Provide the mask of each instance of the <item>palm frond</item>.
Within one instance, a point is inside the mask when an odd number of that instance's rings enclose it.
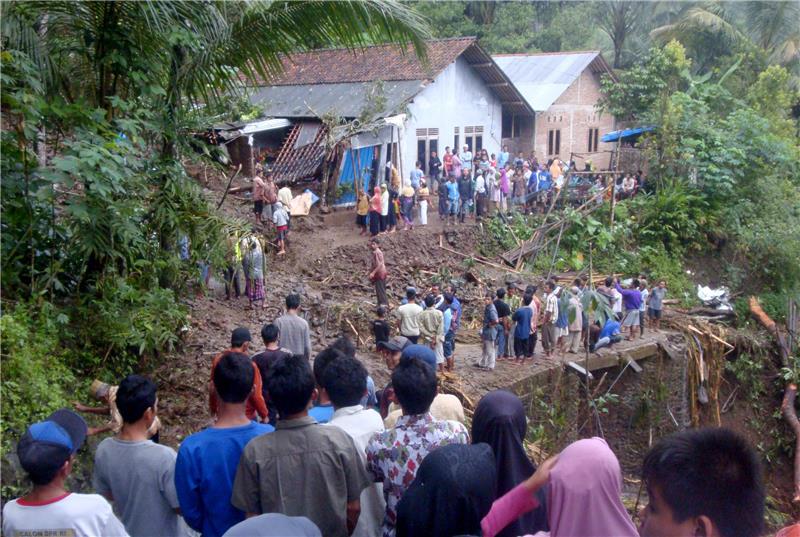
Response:
[[[746,35],[741,32],[729,19],[730,15],[726,12],[723,4],[716,2],[708,2],[698,6],[689,6],[681,13],[675,22],[654,29],[650,34],[652,38],[663,42],[672,39],[680,39],[698,31],[707,31],[720,37],[732,43],[749,41]]]

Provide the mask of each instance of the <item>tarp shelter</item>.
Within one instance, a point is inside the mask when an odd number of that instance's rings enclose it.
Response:
[[[306,189],[303,193],[293,198],[291,202],[290,213],[291,216],[308,216],[310,209],[320,198],[309,189]]]
[[[610,132],[602,136],[601,141],[604,142],[615,142],[619,140],[628,141],[639,137],[644,133],[652,131],[657,128],[653,126],[647,126],[614,131]]]
[[[360,189],[365,191],[368,190],[372,175],[372,164],[375,153],[375,146],[369,146],[356,149],[345,149],[343,166],[340,173],[338,182],[340,189],[344,190],[344,193],[336,199],[335,206],[352,205],[356,201],[355,186],[357,180]]]

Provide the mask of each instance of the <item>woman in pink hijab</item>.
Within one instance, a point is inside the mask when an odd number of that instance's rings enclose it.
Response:
[[[578,441],[570,445],[559,454],[543,463],[531,477],[494,502],[491,510],[481,522],[484,537],[493,537],[509,523],[521,515],[538,507],[534,493],[549,482],[547,507],[550,533],[538,532],[535,537],[638,537],[637,531],[620,499],[622,478],[619,461],[603,439],[595,437]]]

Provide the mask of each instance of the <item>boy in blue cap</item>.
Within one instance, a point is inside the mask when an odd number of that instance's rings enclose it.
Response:
[[[128,535],[122,523],[116,518],[108,501],[100,495],[71,493],[65,489],[65,481],[71,472],[76,452],[82,447],[87,435],[87,425],[81,417],[68,409],[59,409],[43,421],[31,425],[18,443],[17,452],[21,465],[33,483],[33,489],[24,496],[6,503],[3,509],[3,534],[8,536],[23,535],[73,535],[79,537],[99,535],[113,537]]]

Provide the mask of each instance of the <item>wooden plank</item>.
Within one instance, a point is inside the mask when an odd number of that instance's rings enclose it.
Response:
[[[568,367],[574,370],[583,376],[588,377],[589,380],[594,378],[591,372],[588,371],[583,367],[573,361],[566,362]]]
[[[622,358],[626,364],[630,366],[636,373],[642,373],[643,369],[630,355],[624,354]]]

